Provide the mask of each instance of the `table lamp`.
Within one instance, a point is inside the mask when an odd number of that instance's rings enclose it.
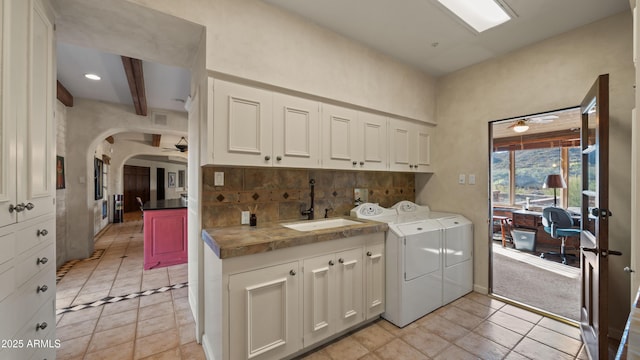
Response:
[[[554,190],[554,207],[557,207],[557,200],[556,189],[561,188],[566,188],[566,184],[564,180],[560,174],[551,174],[546,176],[543,184],[543,188],[553,188]]]

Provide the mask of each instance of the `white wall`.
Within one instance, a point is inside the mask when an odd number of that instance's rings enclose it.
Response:
[[[150,168],[150,200],[157,200],[157,191],[158,191],[156,175],[158,168],[165,168],[165,199],[178,199],[183,193],[187,194],[187,189],[186,182],[184,187],[180,188],[177,187],[177,175],[180,170],[185,171],[185,180],[187,180],[187,176],[186,174],[187,168],[186,164],[182,165],[158,161],[154,161],[132,158],[125,162],[125,165],[148,167]],[[176,173],[176,187],[172,188],[168,187],[168,172],[172,172]]]
[[[433,138],[433,158],[437,168],[433,176],[417,176],[416,190],[418,202],[431,204],[432,208],[462,213],[473,221],[475,227],[474,280],[477,289],[486,291],[489,285],[488,202],[489,198],[488,183],[489,154],[488,143],[488,121],[577,106],[599,74],[610,73],[610,206],[614,215],[610,220],[610,248],[624,252],[623,257],[610,257],[610,322],[614,334],[623,329],[629,308],[629,276],[621,270],[629,263],[630,213],[630,176],[631,114],[634,98],[634,69],[632,61],[632,21],[629,13],[623,13],[555,37],[507,55],[459,71],[443,77],[438,81],[437,100],[438,135]],[[477,185],[458,185],[457,180],[460,173],[476,175]]]

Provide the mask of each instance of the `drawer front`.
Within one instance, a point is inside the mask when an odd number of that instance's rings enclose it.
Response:
[[[41,307],[46,301],[55,299],[55,293],[56,289],[55,282],[55,274],[51,271],[43,271],[22,285],[18,291],[18,297],[19,301],[16,304],[18,314],[25,320],[32,317],[35,311]]]
[[[0,274],[0,302],[1,302],[15,291],[15,272],[14,267],[11,267],[6,270]]]
[[[533,228],[537,227],[536,217],[534,216],[520,214],[514,213],[513,216],[513,222],[514,226],[528,227]]]
[[[0,358],[9,360],[10,359],[22,360],[31,358],[38,349],[55,348],[55,312],[53,299],[43,304],[36,314],[27,321],[21,324],[21,329],[16,336],[12,337],[12,341],[7,343],[11,348],[4,348],[0,354]]]
[[[38,245],[48,241],[54,242],[55,230],[55,219],[50,219],[45,221],[37,223],[19,230],[15,239],[15,243],[16,255],[19,255],[32,248]]]
[[[6,263],[10,260],[13,259],[16,253],[15,249],[16,237],[14,231],[4,234],[0,235],[0,265]]]
[[[16,286],[20,287],[24,283],[40,272],[45,271],[55,272],[55,250],[53,242],[35,248],[33,251],[29,251],[22,255],[18,258],[15,265],[16,271]]]

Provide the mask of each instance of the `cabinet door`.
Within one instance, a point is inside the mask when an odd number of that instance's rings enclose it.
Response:
[[[380,315],[385,310],[385,273],[384,242],[381,241],[374,244],[366,245],[366,252],[365,265],[366,279],[365,283],[366,291],[366,315],[367,319]]]
[[[390,119],[389,124],[389,153],[390,157],[389,162],[389,166],[390,170],[399,171],[413,171],[412,155],[411,152],[410,147],[413,142],[412,139],[412,125],[410,122],[398,119]]]
[[[214,79],[213,140],[214,138],[213,160],[215,165],[227,165],[272,166],[272,96],[271,92],[242,85]]]
[[[427,172],[431,171],[431,157],[430,150],[431,134],[429,125],[414,124],[414,130],[412,139],[413,141],[411,152],[415,158],[412,161],[414,167],[413,169],[418,172]]]
[[[229,317],[234,320],[229,323],[230,345],[229,359],[273,359],[282,358],[302,348],[302,340],[300,336],[299,291],[298,261],[277,265],[266,268],[233,275],[229,276]]]
[[[9,206],[17,204],[16,183],[16,146],[17,146],[15,114],[15,106],[10,100],[17,90],[12,84],[16,81],[12,78],[12,71],[8,71],[9,59],[15,59],[19,53],[15,51],[8,51],[9,43],[4,41],[13,34],[13,30],[20,21],[14,22],[7,21],[12,17],[8,11],[5,11],[7,0],[2,0],[0,3],[0,48],[3,50],[0,54],[0,87],[1,91],[0,102],[0,227],[16,222],[17,218],[17,212],[8,212]],[[7,32],[5,28],[6,23],[12,24]],[[12,16],[16,19],[21,18],[17,16]],[[13,12],[16,8],[10,7]],[[20,85],[18,80],[17,85]]]
[[[336,328],[333,317],[334,310],[335,286],[335,261],[334,254],[330,254],[303,260],[304,278],[303,308],[304,346],[315,343],[333,334]]]
[[[387,127],[387,118],[383,116],[361,112],[358,115],[362,135],[359,140],[362,155],[357,164],[364,170],[386,170],[388,166],[387,144],[388,140]]]
[[[31,10],[29,34],[30,46],[27,77],[28,93],[26,119],[27,126],[24,145],[25,153],[26,174],[24,174],[24,181],[20,181],[18,185],[25,184],[24,197],[22,191],[18,191],[19,196],[18,200],[26,205],[25,210],[19,213],[19,220],[31,218],[56,211],[53,200],[55,188],[55,133],[53,115],[53,102],[55,98],[54,85],[55,74],[53,67],[54,52],[53,47],[53,26],[50,15],[39,0],[34,0]]]
[[[362,248],[358,248],[337,253],[336,257],[338,261],[336,275],[336,286],[338,293],[336,297],[337,302],[336,306],[337,324],[336,332],[344,330],[364,320],[363,303],[363,267]]]
[[[352,169],[359,168],[358,162],[361,156],[358,145],[358,132],[357,117],[358,113],[354,110],[327,104],[322,104],[322,127],[323,149],[322,164],[324,168],[339,169]]]
[[[313,168],[320,167],[319,115],[319,102],[281,94],[274,94],[273,144],[273,162],[274,166]]]

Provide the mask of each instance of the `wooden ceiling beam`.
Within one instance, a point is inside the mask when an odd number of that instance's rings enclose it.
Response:
[[[147,116],[147,105],[142,64],[142,60],[123,56],[121,56],[125,72],[128,82],[134,105],[137,115]]]
[[[159,134],[152,134],[152,146],[155,147],[159,147],[160,143],[161,135]]]
[[[63,104],[68,107],[73,107],[73,97],[71,93],[59,82],[61,81],[57,81],[57,99]]]

